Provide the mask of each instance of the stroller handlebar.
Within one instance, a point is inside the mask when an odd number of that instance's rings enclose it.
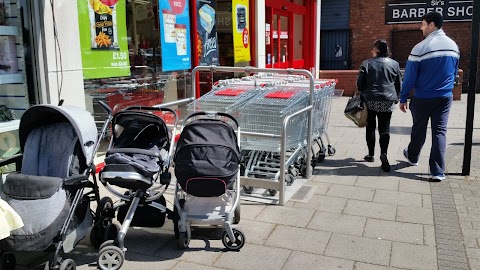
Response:
[[[112,115],[112,109],[103,101],[99,100],[98,102],[105,111],[110,115]]]
[[[215,115],[229,118],[230,119],[234,122],[237,128],[239,127],[238,121],[231,115],[227,113],[210,111],[198,111],[200,112],[196,112],[192,113],[185,118],[183,124],[185,125],[188,119],[198,116],[205,115]]]
[[[142,154],[150,156],[159,157],[161,157],[161,153],[157,151],[154,151],[136,148],[114,148],[116,149],[112,149],[107,152],[107,156],[114,153],[118,153],[137,154]]]

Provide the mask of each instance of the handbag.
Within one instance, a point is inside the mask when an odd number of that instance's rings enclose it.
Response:
[[[365,127],[367,124],[368,110],[366,105],[364,101],[363,103],[361,96],[358,94],[358,90],[356,87],[353,95],[348,101],[344,111],[345,116],[352,121],[359,127]]]

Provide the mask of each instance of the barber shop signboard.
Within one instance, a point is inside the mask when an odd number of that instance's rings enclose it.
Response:
[[[471,21],[473,13],[473,0],[395,0],[386,0],[386,10],[385,23],[388,24],[411,23],[417,23],[422,21],[422,16],[429,12],[435,11],[440,13],[443,15],[444,21]]]

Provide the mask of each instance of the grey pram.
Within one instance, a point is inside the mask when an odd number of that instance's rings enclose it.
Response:
[[[90,201],[99,201],[98,188],[95,177],[93,182],[89,180],[90,174],[94,177],[93,160],[98,147],[97,129],[93,118],[90,113],[80,108],[71,106],[37,105],[29,108],[21,118],[19,130],[20,144],[23,155],[16,158],[18,172],[9,174],[0,193],[0,197],[8,203],[22,219],[24,224],[22,228],[12,231],[10,236],[0,241],[1,262],[3,269],[16,269],[15,257],[13,252],[26,251],[30,252],[47,250],[51,246],[56,250],[45,269],[76,269],[74,260],[60,258],[61,251],[67,253],[73,250],[76,245],[86,234],[94,219],[90,207]],[[18,164],[21,159],[21,170]],[[83,192],[88,189],[88,193]]]

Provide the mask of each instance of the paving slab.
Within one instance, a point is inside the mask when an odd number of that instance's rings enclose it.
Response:
[[[324,255],[340,258],[344,258],[357,261],[380,265],[384,265],[388,266],[390,257],[391,243],[390,241],[381,240],[349,235],[339,234],[334,233],[331,238],[330,242],[328,244]]]
[[[434,224],[433,213],[432,209],[416,207],[400,206],[397,207],[397,212],[396,221],[425,224],[432,225]]]
[[[400,181],[399,186],[399,191],[404,192],[414,193],[427,194],[431,194],[430,186],[429,182],[425,181],[407,180],[403,180],[405,181]]]
[[[370,188],[357,187],[353,186],[348,186],[342,185],[332,184],[329,190],[326,195],[329,196],[339,197],[344,198],[360,200],[367,201],[372,201],[374,196],[375,190]]]
[[[392,252],[391,261],[390,265],[395,267],[411,269],[428,270],[437,270],[437,263],[436,248],[431,246],[417,245],[404,243],[394,242],[392,244]]]
[[[391,220],[395,220],[396,214],[396,206],[388,204],[384,204],[372,202],[359,201],[355,200],[348,200],[347,204],[343,212],[345,214],[355,215],[374,218],[380,219]]]
[[[349,185],[353,186],[357,180],[357,176],[355,175],[328,175],[315,175],[312,179],[315,183],[315,181],[328,183],[345,185]]]
[[[242,219],[239,224],[238,227],[244,232],[247,243],[262,244],[265,242],[268,237],[272,232],[277,225],[275,224],[264,222]]]
[[[319,195],[313,195],[307,203],[296,202],[295,207],[296,208],[309,209],[328,212],[335,213],[341,213],[345,207],[348,199],[342,198],[334,197]]]
[[[325,250],[327,244],[330,238],[331,234],[330,232],[326,232],[308,229],[279,225],[275,229],[264,244],[268,246],[272,246],[300,251],[309,252],[307,253],[323,254]]]
[[[395,205],[422,207],[422,195],[420,194],[405,192],[400,192],[384,190],[377,190],[375,194],[373,201],[379,203],[383,203]]]
[[[411,243],[416,244],[423,244],[424,233],[423,230],[423,225],[383,220],[373,219],[368,218],[364,231],[364,236],[372,238],[388,240]]]
[[[363,233],[367,218],[365,217],[355,216],[351,215],[341,214],[322,212],[317,211],[312,219],[308,225],[308,228],[324,231],[355,235],[361,236]]]
[[[282,270],[297,270],[301,269],[330,270],[335,269],[350,270],[354,270],[354,261],[342,259],[313,254],[306,253],[302,252],[294,251],[290,256],[286,264]]]
[[[223,253],[213,266],[224,269],[247,270],[256,270],[260,269],[267,270],[275,270],[282,269],[289,256],[292,251],[290,250],[267,246],[251,244],[244,246],[240,252],[227,252]]]
[[[360,262],[356,262],[355,265],[355,270],[400,270],[400,268],[396,268],[383,266],[369,264]]]
[[[308,209],[293,208],[283,206],[285,207],[267,207],[257,216],[256,220],[261,221],[272,223],[301,227],[306,227],[310,221],[314,213],[314,210]]]
[[[394,179],[389,178],[391,177],[385,177],[381,178],[368,176],[359,176],[356,181],[355,186],[368,188],[377,189],[382,189],[387,190],[398,191],[399,185],[400,180],[396,178]]]

